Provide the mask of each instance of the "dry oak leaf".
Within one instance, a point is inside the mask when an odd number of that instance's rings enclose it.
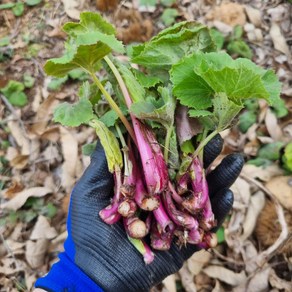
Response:
[[[241,25],[242,27],[246,22],[246,18],[244,8],[245,7],[237,3],[223,3],[219,6],[215,6],[215,7],[211,12],[207,14],[206,18],[209,20],[218,20],[223,22],[231,26]]]
[[[51,239],[55,238],[58,234],[55,228],[50,226],[50,224],[47,219],[47,218],[42,215],[39,215],[36,223],[30,236],[31,241],[32,240],[44,239]]]
[[[281,205],[285,208],[289,210],[292,210],[292,176],[280,176],[272,178],[270,181],[269,180],[266,184],[266,188],[272,192],[276,197],[279,201]]]
[[[67,15],[71,18],[78,20],[80,19],[80,10],[78,10],[79,7],[83,5],[80,5],[80,2],[84,2],[85,1],[71,0],[62,0],[64,7],[64,9]]]
[[[2,204],[1,203],[1,208],[9,209],[13,210],[17,210],[23,206],[29,197],[42,197],[50,193],[52,193],[52,191],[50,188],[44,187],[34,187],[22,191],[18,193],[10,200],[9,201]]]
[[[39,239],[36,241],[28,240],[26,243],[26,251],[25,256],[27,261],[32,268],[37,268],[43,265],[44,263],[45,256],[49,245],[49,240],[47,239]]]
[[[198,275],[201,271],[204,266],[209,262],[212,256],[211,257],[211,253],[205,250],[201,250],[197,252],[191,257],[187,260],[187,265],[190,272],[193,276]]]
[[[209,277],[217,279],[230,285],[235,287],[246,282],[247,278],[247,277],[244,271],[239,272],[241,273],[236,273],[230,270],[220,266],[218,266],[212,265],[214,266],[209,266],[204,269],[203,272],[209,276]]]

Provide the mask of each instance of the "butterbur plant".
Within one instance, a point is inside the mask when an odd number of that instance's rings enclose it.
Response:
[[[86,81],[81,87],[78,100],[75,104],[62,103],[55,109],[54,120],[66,126],[75,127],[83,124],[94,128],[105,152],[109,170],[114,176],[114,196],[108,206],[99,212],[101,219],[107,224],[113,224],[122,219],[129,240],[143,256],[145,263],[149,264],[155,258],[152,249],[161,250],[169,249],[173,241],[183,244],[196,244],[203,248],[208,248],[217,242],[211,231],[216,225],[210,202],[205,170],[203,166],[203,148],[216,135],[222,131],[233,126],[247,99],[265,99],[271,107],[280,101],[280,84],[273,71],[260,68],[247,59],[233,59],[225,52],[216,52],[216,48],[208,28],[196,22],[180,22],[164,30],[145,43],[132,47],[130,55],[122,62],[116,57],[125,53],[124,45],[116,39],[114,27],[96,13],[85,12],[81,14],[79,23],[68,22],[62,29],[68,34],[63,57],[48,60],[44,67],[47,74],[56,77],[63,77],[73,69],[80,68],[91,77],[91,82]],[[191,117],[200,126],[192,131]],[[138,65],[135,69],[130,65],[134,63]],[[184,117],[183,121],[177,117]]]

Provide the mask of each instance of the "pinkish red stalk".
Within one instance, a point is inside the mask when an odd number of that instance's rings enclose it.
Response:
[[[168,180],[168,173],[166,164],[164,160],[163,154],[159,145],[155,137],[153,132],[147,126],[140,122],[137,118],[132,115],[133,126],[137,141],[139,153],[141,158],[144,175],[145,180],[148,192],[151,196],[155,194],[159,194],[166,188]]]
[[[153,218],[152,213],[149,213],[147,216],[146,220],[145,221],[146,226],[147,234],[150,232],[152,221],[152,216]]]
[[[147,232],[147,228],[145,223],[136,216],[131,216],[133,217],[125,218],[123,220],[124,224],[126,231],[126,232],[130,237],[140,239],[146,236]]]
[[[179,178],[177,182],[177,192],[179,195],[183,195],[184,193],[188,192],[188,185],[190,181],[190,176],[188,172],[185,173],[181,176]]]
[[[151,240],[151,247],[157,250],[169,250],[170,248],[173,236],[173,232],[168,232],[163,234],[159,232],[159,231],[157,227],[157,223],[155,221],[152,225],[150,236]]]
[[[200,222],[200,227],[201,225],[203,229],[207,231],[212,229],[212,228],[216,226],[216,222],[213,211],[212,210],[210,199],[208,199],[202,212],[202,214]]]
[[[159,198],[158,198],[160,202],[159,207],[155,210],[153,212],[155,218],[157,222],[157,226],[159,233],[173,232],[175,228],[174,224],[173,223],[165,211],[162,203]]]
[[[139,176],[137,179],[136,184],[135,197],[134,197],[137,204],[141,209],[148,211],[152,211],[158,208],[159,204],[159,200],[154,196],[149,196],[146,191],[141,177]]]
[[[113,224],[117,222],[121,217],[119,213],[118,212],[119,203],[121,196],[121,191],[120,193],[121,185],[121,171],[117,169],[114,173],[115,188],[114,192],[114,196],[110,205],[100,211],[99,214],[102,220],[107,223],[109,224]]]
[[[142,240],[143,246],[144,244],[145,251],[143,255],[143,257],[145,264],[150,264],[154,259],[154,254],[151,249],[144,241],[145,240]]]
[[[195,228],[191,230],[188,233],[188,243],[193,244],[198,244],[202,242],[204,234],[204,231],[199,228]]]
[[[164,205],[166,209],[168,214],[172,220],[176,225],[181,226],[185,228],[190,230],[196,228],[198,228],[198,223],[196,219],[192,216],[188,214],[177,209],[173,201],[172,200],[171,193],[176,192],[174,188],[169,181],[169,190],[168,190],[163,193]]]

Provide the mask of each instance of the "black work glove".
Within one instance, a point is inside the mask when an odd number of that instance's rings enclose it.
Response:
[[[155,259],[151,264],[145,265],[143,257],[128,240],[122,224],[107,225],[99,218],[99,211],[107,206],[113,196],[113,178],[107,167],[107,163],[103,149],[99,143],[91,158],[91,163],[73,190],[71,198],[68,220],[68,237],[65,243],[65,253],[60,255],[60,260],[52,269],[46,277],[38,280],[36,287],[43,288],[54,291],[89,291],[101,291],[99,287],[106,291],[118,292],[128,291],[147,291],[153,286],[161,282],[164,278],[180,269],[185,261],[198,249],[195,245],[190,245],[180,248],[174,242],[169,251],[154,251]],[[239,154],[231,154],[225,158],[218,167],[207,175],[210,197],[213,211],[219,227],[230,210],[233,203],[233,194],[229,189],[240,173],[244,162],[243,157]],[[204,149],[204,168],[208,167],[221,151],[223,142],[218,134]],[[80,273],[84,274],[83,281],[80,287]],[[70,275],[66,276],[64,271],[70,267]],[[51,286],[57,281],[61,282],[59,286]],[[63,274],[62,278],[56,274]]]

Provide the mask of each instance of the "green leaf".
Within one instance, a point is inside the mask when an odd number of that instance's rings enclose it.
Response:
[[[235,40],[237,40],[241,38],[243,34],[243,30],[242,26],[238,25],[234,27],[233,32],[232,38]]]
[[[145,88],[149,88],[154,87],[158,84],[162,82],[161,78],[160,78],[156,76],[152,76],[147,74],[147,75],[140,71],[135,69],[135,70],[132,69],[133,72],[138,82]]]
[[[131,96],[133,102],[144,101],[145,97],[145,90],[137,80],[132,72],[129,67],[128,67],[120,62],[115,62],[115,64],[119,71],[124,81]]]
[[[178,63],[173,66],[171,70],[171,76],[170,78],[174,86],[173,91],[174,95],[180,100],[180,103],[189,107],[197,109],[206,109],[212,105],[211,100],[211,96],[213,95],[213,91],[211,87],[199,76],[194,72],[194,68],[197,64],[199,60],[197,55],[193,55],[184,58]]]
[[[7,36],[0,39],[0,47],[7,46],[10,44],[10,37]]]
[[[78,94],[81,98],[89,99],[93,107],[94,106],[99,102],[99,101],[102,97],[101,92],[95,83],[90,84],[88,81],[86,81],[80,86]]]
[[[284,149],[284,153],[282,157],[282,160],[284,168],[290,172],[292,172],[292,142],[288,143]]]
[[[239,128],[242,133],[246,133],[249,128],[254,124],[256,123],[257,119],[257,114],[253,111],[246,111],[240,115],[239,118]]]
[[[225,241],[225,237],[224,228],[222,225],[217,231],[216,234],[218,242],[218,244],[220,244],[224,242]]]
[[[167,7],[171,6],[176,3],[176,0],[161,0],[161,2],[160,0],[161,4]]]
[[[279,99],[279,101],[275,103],[274,103],[272,108],[275,113],[277,118],[281,118],[287,116],[289,112],[287,108],[284,100],[283,99]]]
[[[101,116],[99,120],[103,123],[108,127],[110,127],[114,126],[117,121],[119,118],[117,114],[114,110],[110,110],[107,112],[102,116]]]
[[[54,111],[54,121],[60,123],[65,126],[76,127],[84,123],[87,123],[94,117],[91,103],[88,99],[82,98],[76,103],[72,104],[70,104],[66,102],[59,105],[58,105]]]
[[[232,100],[228,99],[227,95],[224,93],[217,93],[212,101],[214,107],[213,112],[214,110],[214,117],[217,121],[216,120],[217,129],[219,132],[224,130],[230,126],[236,117],[243,107],[243,106],[235,104]]]
[[[7,98],[12,105],[21,107],[25,106],[28,102],[28,100],[27,95],[23,92],[14,92],[8,97]]]
[[[155,7],[157,3],[157,1],[155,0],[139,0],[139,5],[142,6],[146,6]]]
[[[12,105],[21,107],[27,104],[28,102],[27,96],[26,95],[23,91],[24,89],[24,85],[18,81],[10,80],[7,85],[3,88],[0,89],[0,93],[1,91],[6,97]]]
[[[93,153],[96,147],[96,144],[98,143],[95,142],[93,143],[86,144],[82,146],[82,154],[86,156],[91,156]]]
[[[69,39],[65,45],[65,51],[63,57],[51,59],[47,61],[44,68],[47,74],[52,75],[57,77],[61,77],[65,75],[70,71],[79,67],[90,72],[102,58],[108,54],[113,50],[123,54],[124,48],[121,42],[116,39],[114,35],[115,31],[111,24],[105,21],[99,14],[90,12],[83,12],[80,16],[80,23],[74,23],[70,22],[64,25],[63,30],[69,35]]]
[[[225,40],[224,36],[221,32],[214,28],[212,28],[211,30],[210,28],[210,33],[213,40],[216,46],[218,51],[222,49],[224,45]]]
[[[162,31],[156,36],[152,38],[149,42],[133,47],[132,52],[132,62],[139,64],[148,68],[164,70],[168,70],[174,64],[180,61],[180,59],[189,54],[198,51],[212,51],[216,49],[207,27],[201,24],[194,22],[180,22]]]
[[[263,166],[261,167],[266,167],[272,164],[272,161],[264,158],[258,157],[254,159],[252,159],[247,161],[247,165],[248,164],[254,165],[258,167]]]
[[[231,41],[227,46],[227,49],[228,53],[233,54],[250,59],[252,59],[253,55],[253,54],[249,46],[242,40],[233,40],[235,41]]]
[[[68,73],[68,75],[71,79],[76,80],[84,81],[88,79],[88,75],[81,69],[79,68],[75,68],[77,69],[74,69]]]
[[[25,0],[25,3],[29,6],[33,6],[37,5],[43,1],[41,0]]]
[[[15,16],[21,16],[23,14],[24,10],[24,4],[21,2],[17,2],[13,8],[12,9],[13,12]]]
[[[168,128],[173,125],[174,119],[174,114],[176,102],[171,93],[171,88],[158,87],[158,91],[164,103],[161,107],[157,108],[155,106],[152,102],[144,101],[137,102],[132,104],[130,111],[134,113],[139,119],[147,119],[158,122],[166,128]]]
[[[50,201],[47,205],[43,206],[42,211],[41,209],[41,213],[49,218],[53,218],[57,213],[58,210]]]
[[[174,23],[176,18],[178,15],[178,11],[176,9],[170,8],[166,8],[163,12],[161,16],[161,19],[165,25],[166,26],[168,26]]]
[[[280,155],[280,149],[283,147],[284,143],[279,141],[280,142],[276,142],[268,144],[267,144],[260,148],[257,154],[258,157],[264,159],[266,159],[274,161],[279,159]]]
[[[174,129],[171,134],[170,139],[169,148],[168,167],[169,174],[171,179],[174,179],[177,172],[180,166],[179,154],[178,149],[177,135],[176,134],[175,129]]]
[[[23,80],[24,80],[23,82],[25,87],[28,88],[32,88],[35,82],[35,78],[30,75],[25,73],[23,76]]]
[[[191,141],[192,140],[188,140],[184,142],[183,142],[181,146],[180,147],[182,152],[187,154],[191,154],[194,153],[195,149]]]
[[[64,83],[68,80],[68,76],[67,75],[61,78],[54,78],[49,82],[47,86],[48,90],[55,91],[59,90]]]
[[[123,165],[123,160],[122,155],[118,141],[114,134],[101,122],[96,120],[95,120],[90,123],[90,125],[95,129],[98,136],[105,152],[106,157],[109,171],[113,173],[117,168],[118,167],[121,169]]]
[[[213,113],[209,111],[205,110],[196,110],[192,109],[188,111],[189,116],[192,117],[202,117],[211,116]]]
[[[15,5],[15,3],[4,3],[6,4],[1,4],[0,6],[0,10],[9,9],[14,7]]]

